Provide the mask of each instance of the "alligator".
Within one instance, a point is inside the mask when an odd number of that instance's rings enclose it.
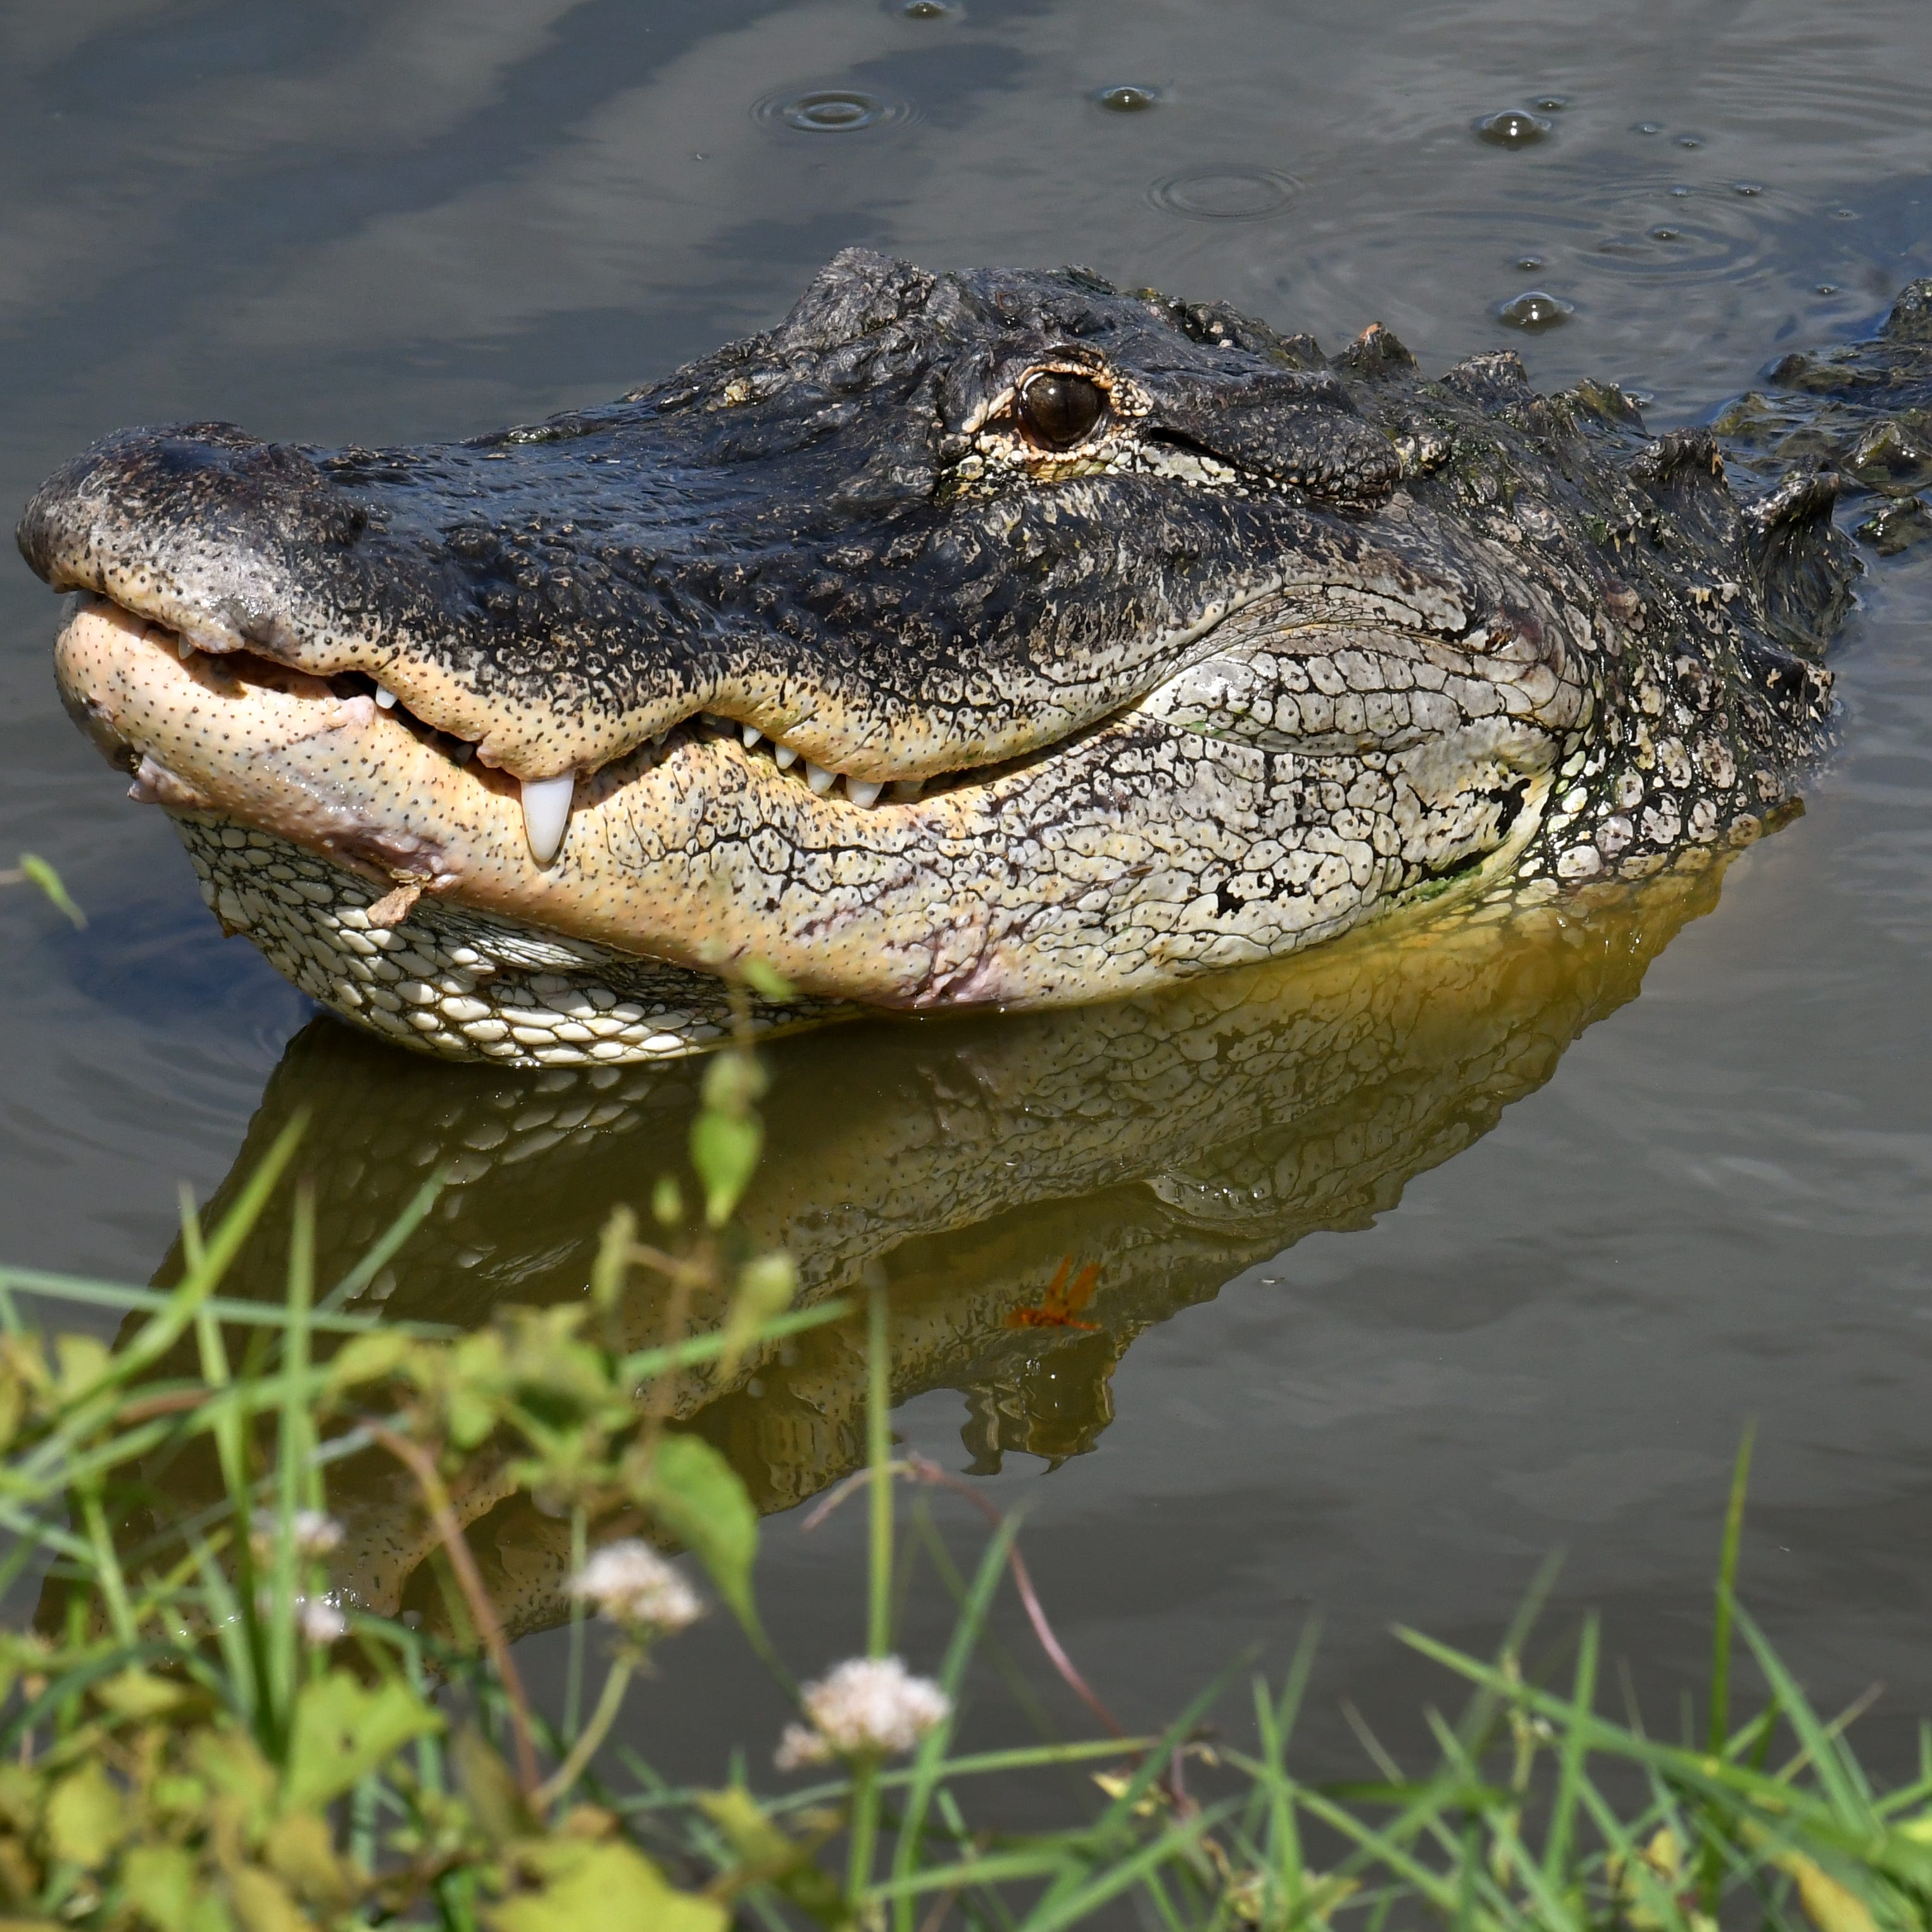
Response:
[[[1437,905],[1302,955],[1078,1010],[966,1018],[940,1028],[870,1022],[771,1044],[765,1156],[741,1205],[737,1230],[750,1249],[792,1255],[802,1306],[838,1300],[860,1312],[750,1353],[727,1376],[706,1365],[679,1377],[665,1412],[724,1453],[764,1512],[787,1510],[849,1474],[866,1457],[866,1284],[886,1286],[893,1400],[944,1388],[960,1392],[965,1448],[980,1472],[1018,1454],[1056,1463],[1094,1448],[1113,1416],[1112,1374],[1136,1338],[1315,1232],[1361,1228],[1395,1207],[1413,1176],[1457,1156],[1545,1082],[1582,1031],[1636,996],[1649,962],[1687,922],[1714,907],[1730,848],[1637,884],[1595,881],[1542,907]],[[683,1176],[704,1062],[524,1070],[482,1065],[424,1066],[319,1017],[290,1042],[206,1220],[212,1226],[248,1186],[269,1148],[301,1119],[318,1281],[360,1282],[349,1310],[470,1329],[508,1308],[580,1304],[610,1202],[646,1199],[659,1174]],[[331,1465],[329,1505],[346,1529],[333,1580],[367,1607],[448,1626],[427,1525],[407,1474],[380,1450]],[[490,1443],[450,1472],[452,1496],[506,1624],[519,1634],[568,1617],[572,1529],[517,1490],[510,1452]],[[283,1192],[224,1277],[223,1295],[280,1303],[286,1293],[293,1196]],[[219,1470],[171,1450],[149,1467],[140,1536],[219,1502]],[[674,1306],[661,1280],[640,1272],[614,1316],[622,1347],[661,1342]],[[434,1210],[375,1272],[364,1262],[434,1172],[444,1178]],[[722,1291],[701,1289],[677,1318],[711,1330],[726,1315]],[[1068,1259],[1087,1288],[1055,1305],[1053,1280]],[[172,1286],[186,1265],[178,1241],[154,1276]],[[195,1373],[193,1338],[166,1372]]]
[[[1832,520],[1843,474],[1810,454],[1763,490],[1734,494],[1711,429],[1650,436],[1630,398],[1602,382],[1539,395],[1513,352],[1477,355],[1430,380],[1387,328],[1372,326],[1338,356],[1226,308],[1118,290],[1085,270],[944,273],[849,250],[824,269],[784,322],[610,404],[448,446],[328,451],[262,442],[216,422],[114,434],[55,474],[28,506],[18,538],[32,568],[76,601],[56,650],[70,713],[178,826],[215,912],[312,997],[368,1030],[441,1055],[548,1066],[672,1057],[715,1043],[738,1012],[769,1030],[864,1008],[1041,1007],[1105,1000],[1297,950],[1432,897],[1532,902],[1751,839],[1790,808],[1831,728],[1824,643],[1849,602],[1856,558]],[[1798,369],[1791,394],[1918,441],[1932,386],[1932,284],[1905,292],[1877,339]]]

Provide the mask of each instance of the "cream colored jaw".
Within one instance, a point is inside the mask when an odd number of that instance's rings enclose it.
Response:
[[[733,741],[686,742],[662,761],[647,750],[594,773],[530,788],[474,760],[459,766],[368,696],[341,698],[322,680],[253,662],[238,677],[230,658],[177,652],[175,634],[100,601],[76,612],[56,644],[56,674],[66,700],[100,742],[140,762],[134,795],[182,811],[215,811],[272,832],[388,884],[417,884],[472,910],[704,971],[755,955],[807,992],[891,1006],[907,998],[903,968],[863,920],[838,932],[794,933],[764,919],[717,847],[722,824],[739,837],[764,824],[783,847],[934,853],[956,838],[982,787],[968,786],[913,802],[868,808],[800,783]],[[567,834],[559,824],[564,784],[571,792]]]

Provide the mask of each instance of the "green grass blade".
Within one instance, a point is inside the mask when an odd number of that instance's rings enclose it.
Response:
[[[85,929],[88,922],[85,914],[70,896],[58,872],[49,861],[34,853],[23,852],[18,855],[17,871],[22,878],[35,886],[76,929]]]
[[[1750,1617],[1738,1606],[1735,1609],[1736,1621],[1780,1708],[1810,1762],[1832,1815],[1841,1823],[1855,1831],[1877,1825],[1868,1796],[1848,1774],[1838,1742],[1812,1709],[1803,1693]]]
[[[1730,1689],[1734,1595],[1755,1426],[1748,1424],[1739,1444],[1726,1511],[1714,1616],[1712,1658],[1707,1744],[1712,1754],[1722,1754],[1730,1733]]]
[[[1587,1750],[1587,1724],[1594,1712],[1600,1634],[1598,1618],[1593,1615],[1585,1621],[1579,1648],[1573,1699],[1574,1718],[1562,1734],[1558,1787],[1546,1836],[1542,1870],[1548,1886],[1553,1888],[1562,1882],[1570,1863],[1572,1828]]]
[[[366,1253],[319,1301],[310,1319],[329,1316],[361,1294],[394,1256],[432,1210],[447,1182],[448,1169],[439,1166],[425,1180],[389,1227]]]
[[[921,1850],[930,1798],[956,1729],[964,1678],[1001,1576],[1017,1526],[1016,1518],[1008,1517],[989,1538],[941,1662],[938,1681],[952,1704],[949,1716],[921,1742],[911,1771],[910,1787],[896,1842],[890,1868],[895,1880],[910,1875]],[[902,1900],[898,1917],[902,1932],[911,1932],[911,1903]]]

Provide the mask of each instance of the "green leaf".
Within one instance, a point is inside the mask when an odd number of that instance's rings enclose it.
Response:
[[[729,1114],[714,1108],[700,1112],[690,1130],[690,1150],[692,1162],[706,1192],[706,1220],[712,1228],[722,1226],[736,1207],[758,1166],[763,1138],[762,1124],[753,1115]]]
[[[404,1366],[416,1350],[416,1345],[404,1335],[386,1329],[354,1336],[335,1352],[328,1365],[331,1391],[386,1379]]]
[[[746,1114],[767,1089],[768,1080],[762,1066],[752,1054],[739,1049],[727,1049],[713,1057],[706,1067],[700,1090],[704,1107],[736,1116]]]
[[[675,1176],[668,1174],[659,1176],[653,1190],[652,1209],[654,1219],[665,1228],[674,1228],[682,1221],[683,1212],[682,1191]]]
[[[796,1268],[790,1255],[782,1250],[756,1257],[742,1269],[724,1327],[718,1372],[721,1378],[729,1378],[735,1371],[745,1351],[758,1340],[765,1324],[788,1307],[797,1287]]]
[[[645,1856],[622,1842],[586,1843],[556,1839],[518,1850],[520,1862],[539,1880],[538,1886],[484,1911],[482,1922],[494,1932],[579,1932],[594,1926],[648,1928],[650,1932],[726,1932],[729,1916],[724,1904],[676,1890]]]
[[[106,1344],[95,1336],[78,1334],[59,1335],[52,1345],[57,1366],[57,1394],[62,1406],[68,1406],[96,1387],[106,1372],[112,1358]]]
[[[659,1438],[638,1490],[638,1499],[703,1562],[722,1595],[742,1620],[754,1619],[750,1580],[759,1536],[756,1510],[742,1483],[721,1454],[698,1436],[669,1432]]]
[[[96,1684],[94,1694],[102,1704],[118,1716],[135,1720],[147,1720],[168,1713],[196,1700],[196,1693],[187,1686],[130,1667]]]
[[[358,1875],[335,1854],[329,1822],[320,1811],[302,1810],[290,1812],[276,1821],[265,1838],[260,1852],[266,1864],[300,1899],[340,1911],[350,1902]]]
[[[52,904],[67,917],[76,929],[84,929],[88,923],[85,914],[69,896],[58,874],[52,865],[37,854],[23,852],[19,857],[19,870],[26,878],[39,888]]]
[[[739,970],[746,985],[762,998],[776,1003],[788,1003],[799,998],[796,988],[764,959],[754,956],[741,961]]]
[[[1876,1932],[1875,1922],[1869,1907],[1858,1895],[1811,1860],[1794,1852],[1780,1854],[1772,1861],[1792,1875],[1807,1916],[1820,1932]]]
[[[247,1932],[314,1932],[313,1922],[305,1915],[278,1880],[260,1868],[237,1864],[227,1872],[229,1892],[236,1913]]]
[[[238,1802],[246,1827],[251,1829],[265,1823],[274,1802],[274,1773],[272,1767],[250,1736],[237,1729],[209,1730],[190,1734],[188,1755],[191,1770],[218,1794]]]
[[[198,1864],[194,1853],[180,1846],[152,1844],[135,1846],[128,1852],[122,1868],[122,1891],[128,1899],[138,1900],[143,1925],[151,1924],[159,1932],[194,1932],[198,1882]]]
[[[88,1762],[63,1780],[55,1790],[47,1805],[44,1828],[55,1858],[92,1872],[103,1864],[122,1838],[128,1819],[122,1794],[98,1763]]]
[[[696,1804],[724,1838],[737,1862],[736,1868],[721,1874],[722,1882],[734,1894],[758,1883],[774,1886],[819,1924],[834,1924],[843,1917],[843,1895],[836,1881],[814,1862],[812,1843],[794,1838],[771,1820],[745,1786],[736,1784],[724,1789],[696,1793]]]
[[[448,1755],[458,1789],[487,1837],[500,1844],[529,1834],[537,1826],[508,1766],[472,1723],[466,1723],[453,1737]]]
[[[282,1798],[285,1810],[319,1808],[345,1794],[362,1777],[379,1768],[406,1743],[442,1730],[444,1719],[400,1678],[366,1688],[345,1670],[337,1670],[304,1686],[296,1700]]]

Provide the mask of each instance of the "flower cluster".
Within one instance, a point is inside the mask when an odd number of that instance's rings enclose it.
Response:
[[[646,1543],[630,1538],[609,1544],[596,1552],[570,1583],[571,1593],[621,1626],[665,1635],[683,1629],[702,1614],[702,1602],[680,1573]]]
[[[340,1523],[321,1510],[304,1509],[294,1511],[291,1524],[294,1549],[298,1556],[311,1558],[325,1558],[335,1550],[343,1541],[344,1531]],[[279,1534],[280,1522],[276,1511],[266,1509],[257,1510],[254,1516],[250,1540],[250,1548],[259,1561],[266,1561],[272,1556]]]
[[[837,1665],[824,1679],[806,1686],[801,1698],[811,1724],[787,1726],[775,1758],[781,1771],[824,1762],[835,1756],[884,1755],[904,1753],[950,1716],[952,1702],[934,1682],[910,1675],[899,1657],[854,1658]]]
[[[296,1600],[296,1611],[303,1637],[310,1643],[321,1648],[334,1643],[346,1634],[348,1624],[345,1614],[336,1604],[325,1598],[298,1598]]]

